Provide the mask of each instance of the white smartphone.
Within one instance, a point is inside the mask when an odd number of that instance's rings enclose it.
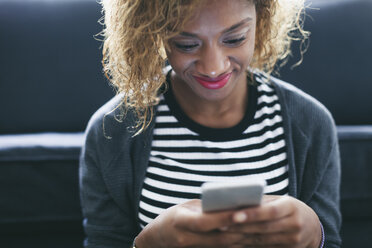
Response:
[[[204,212],[218,211],[225,210],[241,208],[251,206],[259,205],[261,202],[265,186],[266,186],[266,181],[262,179],[262,180],[233,181],[231,182],[207,182],[202,185],[202,208]]]

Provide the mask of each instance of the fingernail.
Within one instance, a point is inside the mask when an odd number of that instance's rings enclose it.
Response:
[[[233,217],[234,222],[241,223],[247,220],[247,216],[246,213],[242,212],[237,212],[239,213],[236,213]]]

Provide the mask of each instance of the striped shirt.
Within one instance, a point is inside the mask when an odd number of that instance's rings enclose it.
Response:
[[[280,103],[273,87],[263,81],[260,77],[256,75],[256,85],[249,85],[249,98],[248,109],[241,122],[231,128],[216,129],[203,126],[193,121],[186,116],[174,98],[170,89],[163,95],[157,109],[152,145],[148,166],[141,194],[139,209],[139,220],[142,228],[149,223],[166,209],[176,204],[183,203],[191,199],[200,198],[202,183],[207,182],[250,180],[256,178],[265,179],[267,183],[264,194],[272,194],[283,195],[288,194],[288,165],[283,125],[282,120]]]

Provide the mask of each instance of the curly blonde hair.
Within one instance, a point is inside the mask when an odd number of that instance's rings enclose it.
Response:
[[[181,32],[183,26],[192,16],[196,8],[203,4],[203,0],[101,0],[104,16],[103,20],[104,28],[101,34],[104,38],[103,53],[103,69],[108,79],[117,90],[117,94],[123,94],[123,109],[133,109],[138,121],[134,127],[138,134],[147,128],[153,117],[153,106],[157,104],[159,89],[165,84],[165,77],[163,71],[166,59],[165,47],[168,40]],[[258,69],[270,75],[276,67],[283,66],[291,52],[290,45],[293,40],[305,40],[309,34],[302,29],[302,20],[304,9],[304,0],[246,0],[255,2],[257,16],[255,48],[253,60],[249,68]],[[124,117],[125,112],[119,116]]]

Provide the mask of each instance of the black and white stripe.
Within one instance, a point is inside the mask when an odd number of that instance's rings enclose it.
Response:
[[[141,195],[139,210],[139,218],[142,228],[168,207],[182,203],[191,199],[200,198],[201,188],[202,183],[212,181],[221,181],[250,180],[254,178],[262,178],[267,181],[266,194],[277,194],[281,195],[288,194],[288,165],[280,103],[274,89],[270,84],[264,83],[257,77],[257,86],[250,86],[250,90],[256,90],[255,95],[249,94],[255,101],[252,119],[245,118],[245,128],[236,135],[225,135],[223,139],[215,138],[205,135],[194,128],[190,128],[189,121],[180,121],[172,102],[167,95],[162,98],[158,107],[151,152],[147,171]],[[220,132],[235,132],[234,128],[220,130]],[[204,127],[203,132],[209,129]]]

